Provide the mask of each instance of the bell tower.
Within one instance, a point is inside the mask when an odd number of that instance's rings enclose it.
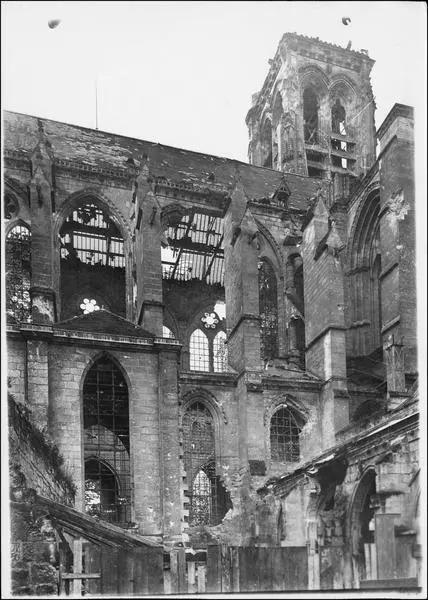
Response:
[[[356,51],[331,44],[293,33],[285,33],[281,40],[274,58],[269,61],[270,67],[261,91],[253,95],[252,104],[246,119],[250,140],[248,157],[251,164],[270,168],[284,172],[296,173],[331,180],[335,197],[347,196],[352,180],[367,172],[375,160],[375,131],[374,114],[375,106],[370,79],[370,72],[374,63],[365,50]]]

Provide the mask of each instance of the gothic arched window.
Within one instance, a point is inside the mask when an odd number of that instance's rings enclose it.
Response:
[[[213,418],[210,412],[203,402],[195,401],[186,409],[183,420],[184,460],[188,484],[189,510],[189,522],[190,526],[201,525],[214,525],[220,522],[230,507],[230,498],[216,473],[215,430]]]
[[[209,348],[208,339],[205,333],[201,329],[197,329],[191,334],[189,347],[190,357],[190,370],[203,371],[209,371]]]
[[[175,339],[175,337],[171,329],[164,325],[163,324],[163,329],[162,336],[165,338],[170,338]]]
[[[269,360],[277,356],[278,350],[278,310],[277,287],[277,281],[275,272],[271,264],[264,259],[259,262],[259,311],[261,319],[261,356],[264,361]]]
[[[7,236],[5,246],[5,256],[6,276],[5,280],[6,294],[6,310],[7,316],[18,322],[29,322],[31,319],[31,301],[30,297],[31,275],[31,232],[29,228],[22,224],[18,224],[11,229]]]
[[[291,411],[286,407],[280,407],[272,416],[270,426],[270,437],[271,459],[275,461],[286,462],[297,462],[300,458],[300,451],[299,436],[301,429]]]
[[[125,266],[124,241],[118,228],[108,214],[92,202],[87,202],[72,211],[63,224],[60,231],[61,306],[61,318],[65,319],[78,314],[93,312],[89,304],[108,309],[117,314],[125,317]]]
[[[194,330],[191,335],[189,341],[189,366],[191,371],[220,372],[228,372],[227,337],[225,331],[219,328],[224,326],[220,317],[216,312],[210,311],[204,313],[200,319],[198,319],[202,326]]]
[[[116,365],[107,357],[101,357],[94,364],[86,375],[83,387],[84,446],[85,466],[85,493],[86,509],[89,514],[111,522],[122,523],[131,522],[131,492],[128,388],[123,375]]]
[[[213,340],[213,364],[215,372],[222,372],[227,371],[228,367],[228,362],[226,340],[226,333],[223,331],[219,331]]]
[[[318,141],[318,113],[319,105],[317,96],[312,88],[309,87],[304,90],[303,97],[303,106],[304,128],[304,141],[310,144],[316,144]]]

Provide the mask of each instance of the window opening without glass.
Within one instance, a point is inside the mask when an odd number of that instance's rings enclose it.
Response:
[[[168,241],[168,246],[162,249],[162,270],[163,278],[167,280],[186,281],[196,279],[212,285],[217,284],[224,285],[224,243],[223,218],[194,212],[189,215],[184,215],[176,225],[168,227],[166,231],[166,237]]]
[[[190,526],[203,525],[214,525],[219,523],[231,506],[230,497],[216,473],[215,434],[213,419],[210,412],[202,402],[196,401],[186,411],[183,417],[184,461],[188,484],[189,512],[189,522]]]
[[[85,297],[90,302],[94,301],[101,308],[100,299],[107,303],[111,311],[125,317],[125,265],[124,242],[117,227],[108,214],[92,203],[88,202],[77,208],[65,219],[60,231],[61,299],[61,318],[65,319],[82,311],[86,314],[92,312],[89,305],[82,309]]]

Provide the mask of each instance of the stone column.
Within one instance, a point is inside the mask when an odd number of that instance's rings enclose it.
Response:
[[[139,227],[135,233],[136,267],[137,293],[137,314],[138,322],[144,328],[159,337],[162,337],[163,317],[161,245],[161,237],[162,231],[160,217],[160,206],[152,189],[151,180],[149,172],[148,161],[143,164],[136,180],[136,216]]]
[[[53,197],[53,184],[52,180],[53,154],[51,145],[44,132],[41,122],[39,122],[39,141],[31,156],[30,204],[31,214],[31,285],[30,292],[32,303],[32,319],[34,323],[42,324],[51,323],[56,320],[56,303],[53,288],[53,250],[52,227]]]
[[[417,329],[416,306],[415,205],[413,117],[413,108],[396,103],[377,133],[380,144],[379,164],[380,176],[380,240],[382,260],[382,270],[379,277],[381,303],[383,344],[389,345],[389,340],[393,335],[396,340],[402,339],[403,367],[405,373],[417,375]],[[389,358],[385,355],[385,362]]]
[[[304,275],[305,303],[306,369],[325,381],[322,394],[323,420],[323,442],[325,447],[334,443],[334,434],[349,423],[349,411],[346,378],[346,349],[344,311],[344,286],[340,252],[343,246],[335,226],[329,221],[329,215],[322,198],[319,196],[314,207],[312,218],[304,230],[302,250]]]
[[[180,422],[179,417],[178,382],[178,357],[181,346],[176,340],[168,340],[168,342],[160,342],[156,344],[159,354],[159,412],[160,434],[160,477],[162,518],[164,539],[171,541],[182,541],[182,533],[184,522],[183,517],[184,503],[182,450],[179,439]]]
[[[225,219],[225,288],[228,341],[228,351],[229,363],[238,373],[238,383],[236,392],[239,420],[240,460],[242,465],[246,465],[248,460],[264,460],[263,406],[261,392],[260,322],[259,309],[257,226],[251,213],[247,206],[247,199],[241,182],[238,176]]]

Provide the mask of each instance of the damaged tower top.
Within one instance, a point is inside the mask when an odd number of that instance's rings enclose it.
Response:
[[[357,51],[293,33],[285,33],[281,40],[274,58],[270,62],[269,71],[260,92],[253,95],[251,108],[247,115],[246,122],[249,129],[249,163],[277,170],[333,180],[333,187],[337,194],[346,196],[351,182],[368,171],[375,159],[375,125],[374,118],[375,104],[370,79],[370,72],[374,63],[365,51]]]

